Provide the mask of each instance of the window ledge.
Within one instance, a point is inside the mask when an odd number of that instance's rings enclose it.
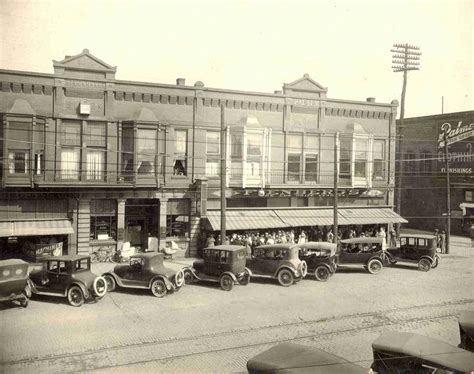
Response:
[[[116,241],[112,239],[106,240],[100,240],[94,239],[89,241],[89,244],[94,246],[99,245],[109,245],[118,243]]]

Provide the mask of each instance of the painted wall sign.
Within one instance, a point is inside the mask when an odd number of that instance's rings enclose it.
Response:
[[[447,141],[448,149],[448,158],[450,166],[449,169],[450,173],[459,174],[473,174],[474,156],[474,121],[458,121],[456,122],[446,122],[442,123],[439,129],[438,140],[438,160],[439,170],[444,173],[446,172],[445,161],[445,144]]]

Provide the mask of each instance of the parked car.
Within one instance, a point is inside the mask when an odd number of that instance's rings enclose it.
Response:
[[[459,325],[460,335],[460,343],[459,347],[470,351],[474,353],[474,311],[463,311],[460,316],[458,321]]]
[[[307,274],[307,265],[305,261],[300,260],[298,255],[299,249],[298,244],[281,243],[277,244],[264,245],[256,247],[251,258],[247,258],[246,265],[250,270],[252,276],[264,277],[277,279],[280,285],[287,287],[300,280]]]
[[[443,341],[417,334],[402,332],[385,332],[378,337],[372,344],[373,354],[374,360],[371,367],[374,372],[382,374],[403,373],[436,373],[440,372],[445,373],[468,373],[474,370],[474,353],[465,350],[451,345]]]
[[[91,272],[91,260],[90,256],[71,255],[65,256],[49,257],[45,259],[44,266],[39,270],[33,270],[30,274],[30,278],[32,282],[32,290],[33,294],[61,297],[66,297],[70,305],[77,307],[83,305],[86,300],[91,299],[97,300],[103,298],[107,292],[106,282],[104,278]]]
[[[283,373],[287,374],[294,373],[308,374],[313,373],[325,373],[329,374],[336,373],[356,374],[367,373],[367,370],[338,356],[332,354],[318,349],[292,343],[281,343],[251,358],[247,363],[247,369],[250,374],[278,374]]]
[[[362,266],[368,270],[372,274],[378,274],[383,268],[385,262],[386,264],[385,246],[385,242],[384,238],[378,237],[362,237],[358,238],[344,239],[339,241],[338,249],[336,257],[336,262],[337,266],[347,267],[358,266]]]
[[[10,259],[6,260],[0,260],[0,302],[19,300],[21,307],[27,307],[31,293],[31,288],[28,276],[28,263],[19,259]]]
[[[326,242],[307,242],[302,244],[298,244],[299,250],[299,258],[306,262],[308,271],[310,273],[314,273],[315,277],[318,281],[327,281],[335,272],[337,267],[336,264],[336,251],[337,247],[335,244]]]
[[[149,253],[142,253],[134,255],[130,257],[129,263],[116,265],[112,271],[102,274],[107,284],[107,292],[113,292],[117,287],[130,288],[147,289],[151,290],[152,294],[157,297],[162,297],[171,292],[177,292],[184,285],[184,273],[182,270],[176,271],[165,267],[163,263],[165,257],[164,253],[153,252]]]
[[[191,283],[196,280],[211,282],[218,282],[223,290],[230,291],[234,284],[246,285],[250,282],[251,271],[245,267],[246,261],[246,247],[238,245],[220,245],[206,248],[202,252],[203,258],[195,261],[192,267],[183,268],[186,283]]]
[[[397,262],[412,263],[417,264],[420,271],[428,271],[432,268],[437,268],[440,259],[438,253],[437,255],[436,237],[432,235],[410,234],[400,234],[400,246],[395,248],[388,248],[386,252],[388,260],[392,264],[396,264]]]

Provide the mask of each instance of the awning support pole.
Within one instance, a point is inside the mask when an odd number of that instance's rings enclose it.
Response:
[[[334,242],[337,246],[338,242],[338,169],[339,161],[338,163],[339,145],[339,133],[337,132],[335,133],[334,158],[334,213],[334,219],[333,217],[334,225]]]

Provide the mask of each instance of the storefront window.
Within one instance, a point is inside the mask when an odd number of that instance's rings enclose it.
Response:
[[[167,222],[166,226],[167,230],[167,236],[174,237],[186,237],[189,232],[189,216],[185,215],[167,215]]]
[[[207,131],[206,136],[206,176],[219,176],[219,172],[220,170],[219,166],[220,156],[220,133],[213,131]]]
[[[155,173],[156,142],[156,130],[152,129],[138,129],[137,134],[137,173],[140,175],[154,175]]]
[[[175,148],[173,166],[173,175],[177,175],[186,176],[187,174],[187,130],[175,130]]]
[[[116,240],[116,230],[117,226],[116,209],[116,201],[109,199],[99,199],[97,200],[92,200],[90,205],[91,209],[90,230],[90,240]]]
[[[29,174],[29,151],[23,150],[10,150],[8,158],[9,172],[11,174]]]

